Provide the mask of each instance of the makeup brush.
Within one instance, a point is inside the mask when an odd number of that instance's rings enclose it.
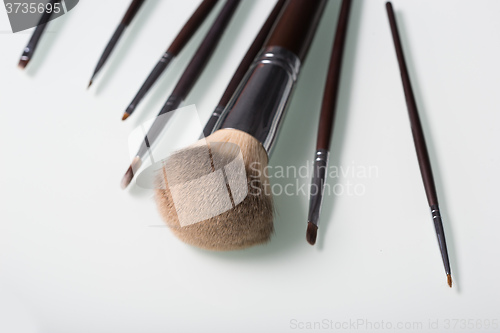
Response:
[[[334,125],[342,62],[344,48],[348,25],[351,0],[343,0],[340,11],[334,40],[326,83],[324,90],[320,117],[318,129],[317,143],[314,162],[313,173],[313,177],[311,183],[311,189],[308,219],[306,235],[306,239],[312,246],[316,242],[318,226],[323,195],[324,185],[326,180],[330,143]]]
[[[440,210],[429,157],[415,99],[403,51],[393,8],[391,3],[387,1],[386,7],[395,48],[400,70],[411,125],[412,133],[420,169],[428,202],[433,220],[440,250],[447,278],[447,282],[450,288],[452,287],[451,271],[445,237]]]
[[[324,8],[326,1],[290,0],[287,4],[261,52],[248,71],[215,127],[215,132],[205,139],[173,155],[167,159],[159,176],[156,200],[160,213],[174,234],[186,243],[209,250],[235,250],[267,242],[273,231],[273,206],[268,176],[265,171],[270,153],[284,119],[287,105]]]
[[[130,5],[122,20],[116,29],[112,37],[108,43],[99,60],[92,76],[89,83],[88,88],[91,86],[95,77],[104,65],[107,60],[115,47],[127,26],[128,26],[136,15],[140,8],[144,2],[144,0],[133,0]]]
[[[49,12],[45,11],[42,15],[39,22],[34,31],[26,47],[25,48],[18,64],[19,69],[24,69],[32,58],[34,54],[39,41],[49,21],[51,16],[52,16],[53,10]],[[60,2],[60,0],[52,0],[48,2],[45,8],[47,8],[49,4],[52,5],[48,8],[53,8],[55,4]]]
[[[227,87],[219,102],[208,121],[203,131],[203,135],[206,137],[210,135],[225,107],[233,95],[248,69],[263,46],[269,34],[283,7],[287,0],[279,0],[268,17],[239,65]]]
[[[137,154],[122,180],[122,188],[126,188],[133,178],[134,174],[142,164],[142,160],[148,152],[151,146],[156,140],[160,134],[173,113],[168,112],[176,110],[189,93],[211,57],[220,40],[240,1],[241,0],[227,0],[224,6],[188,65],[178,82],[172,93],[164,105],[153,123],[139,149]]]
[[[217,2],[217,0],[204,0],[186,23],[172,43],[153,69],[130,104],[129,105],[123,115],[122,120],[127,119],[134,111],[137,106],[157,80],[166,69],[170,63],[182,50],[207,17]]]

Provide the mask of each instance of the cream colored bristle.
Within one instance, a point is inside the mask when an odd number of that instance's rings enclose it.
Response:
[[[273,232],[273,209],[272,198],[269,187],[269,181],[264,170],[267,165],[268,156],[260,142],[247,133],[236,130],[224,129],[216,132],[207,138],[171,156],[164,165],[156,192],[156,202],[161,215],[174,234],[184,242],[201,248],[220,251],[242,249],[253,245],[268,242]],[[225,169],[224,178],[215,177],[221,169]],[[239,183],[244,185],[239,190],[232,185]],[[240,170],[238,168],[238,156],[242,157]],[[227,192],[231,194],[224,196],[219,194]],[[210,215],[211,211],[222,213]],[[212,216],[199,221],[204,216]]]

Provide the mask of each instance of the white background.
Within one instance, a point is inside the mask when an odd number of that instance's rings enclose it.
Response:
[[[128,135],[142,122],[158,112],[210,24],[205,24],[128,122],[119,120],[125,108],[157,60],[200,1],[148,0],[89,92],[85,88],[98,59],[130,1],[122,0],[82,1],[72,12],[51,23],[26,71],[18,70],[17,63],[32,30],[12,35],[4,8],[0,15],[0,332],[279,332],[298,331],[309,322],[332,320],[322,331],[335,331],[335,324],[368,320],[374,327],[402,324],[428,332],[429,319],[439,325],[435,331],[458,331],[463,323],[446,330],[447,320],[467,320],[471,332],[483,331],[486,320],[500,320],[499,298],[500,216],[498,211],[500,71],[500,1],[418,0],[394,1],[440,197],[455,285],[448,289],[415,154],[400,78],[383,0],[353,0],[331,156],[331,164],[346,168],[375,166],[379,172],[370,178],[344,177],[329,180],[330,185],[362,184],[365,194],[330,196],[325,199],[317,246],[311,247],[305,240],[308,199],[306,195],[276,196],[275,234],[269,244],[238,252],[214,253],[187,246],[175,238],[160,219],[150,192],[134,187],[123,192],[118,185],[129,163]],[[328,5],[300,77],[271,165],[299,167],[312,160],[324,80],[340,3],[332,0]],[[273,0],[244,0],[210,63],[184,104],[195,104],[205,122],[218,101],[233,72],[274,4]],[[276,184],[295,183],[295,179],[271,179]],[[371,331],[369,326],[358,326],[358,330]],[[348,324],[342,331],[357,330]],[[308,184],[310,179],[300,179],[299,184]]]

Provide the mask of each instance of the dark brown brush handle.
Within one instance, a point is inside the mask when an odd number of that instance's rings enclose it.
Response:
[[[218,105],[224,107],[228,104],[232,96],[254,59],[262,48],[264,43],[270,32],[278,16],[287,0],[279,0],[276,4],[273,10],[262,27],[240,64],[227,87]]]
[[[227,0],[215,21],[197,50],[191,61],[186,68],[173,91],[172,95],[183,100],[187,95],[197,80],[212,55],[233,15],[241,0]]]
[[[334,125],[336,106],[343,54],[348,22],[351,0],[343,0],[339,16],[335,37],[331,54],[331,58],[324,91],[318,131],[317,146],[317,150],[324,149],[328,151],[330,147],[331,135]]]
[[[186,44],[204,21],[215,5],[218,0],[204,0],[199,6],[186,23],[172,43],[168,49],[167,52],[175,56],[183,49]]]
[[[203,129],[203,134],[206,138],[211,134],[224,110],[229,103],[232,97],[249,68],[263,46],[268,36],[280,13],[287,1],[288,0],[279,0],[268,17],[239,65],[226,89],[217,106]]]
[[[412,87],[405,60],[400,38],[393,9],[391,3],[387,3],[386,6],[387,11],[395,47],[400,70],[411,126],[412,132],[420,169],[426,193],[429,205],[429,206],[438,205],[438,201],[430,162],[424,136]]]
[[[144,0],[133,0],[123,18],[121,22],[122,25],[128,26],[133,19],[144,2]]]
[[[313,37],[321,17],[326,0],[289,0],[287,5],[266,44],[266,46],[277,46],[282,47],[292,52],[297,55],[301,62],[303,61]]]

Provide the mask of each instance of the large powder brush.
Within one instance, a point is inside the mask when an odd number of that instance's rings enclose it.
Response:
[[[167,224],[177,237],[185,242],[198,247],[214,250],[228,250],[241,249],[256,244],[267,242],[273,233],[273,208],[268,179],[264,171],[267,164],[267,155],[260,142],[247,133],[236,130],[223,129],[218,131],[199,143],[178,152],[169,158],[162,170],[156,192],[156,200],[160,212]],[[203,177],[226,167],[227,178],[243,175],[244,179],[232,181],[221,177]],[[227,166],[233,161],[240,151],[242,158],[241,171],[238,166],[228,170]],[[201,221],[203,214],[216,215]],[[180,192],[175,201],[172,195],[174,191]],[[175,189],[177,184],[184,184],[180,191]]]
[[[267,242],[273,233],[273,207],[269,181],[265,172],[269,157],[285,115],[286,108],[302,64],[311,43],[325,5],[326,0],[289,0],[282,12],[262,51],[248,71],[220,118],[211,135],[193,145],[174,154],[166,161],[158,178],[158,186],[155,197],[160,212],[166,223],[178,238],[189,244],[209,250],[236,250]]]

